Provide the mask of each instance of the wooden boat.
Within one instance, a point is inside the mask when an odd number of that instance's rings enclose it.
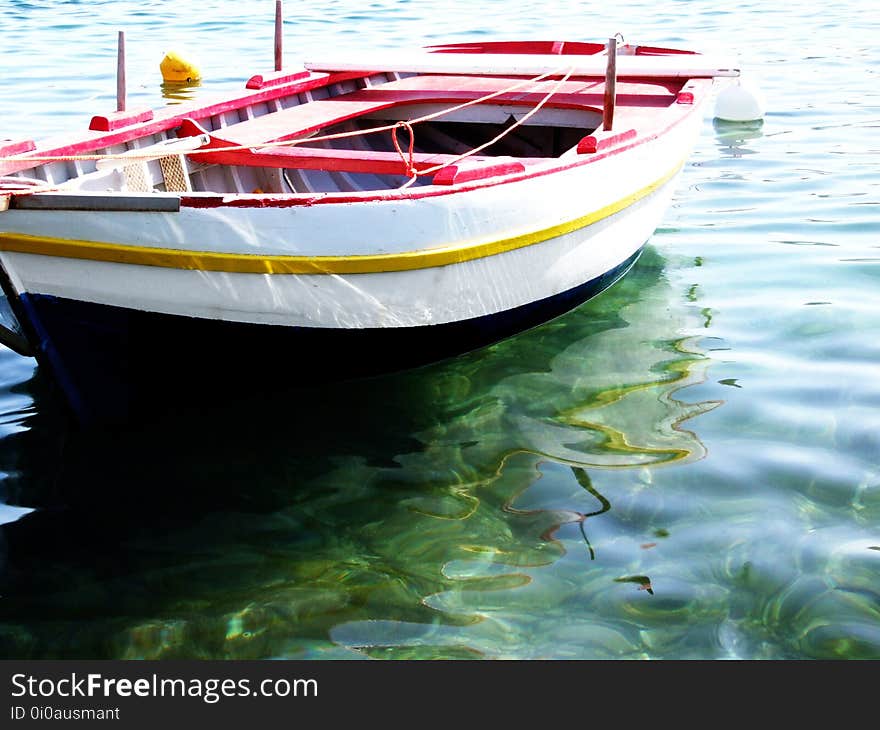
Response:
[[[660,221],[701,126],[702,109],[717,76],[737,76],[738,69],[690,52],[628,44],[530,41],[441,45],[412,54],[308,61],[300,71],[252,76],[243,91],[219,100],[94,116],[88,131],[52,143],[0,142],[0,256],[4,292],[18,325],[0,319],[7,344],[39,359],[81,422],[125,420],[174,393],[178,403],[200,394],[220,400],[237,392],[266,391],[320,379],[366,375],[420,365],[481,347],[558,316],[607,288],[630,268]]]

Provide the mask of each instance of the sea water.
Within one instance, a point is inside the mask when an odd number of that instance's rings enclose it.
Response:
[[[433,0],[301,1],[285,7],[284,54],[289,69],[317,52],[367,46],[396,49],[460,40],[604,40],[620,32],[626,41],[737,55],[767,102],[764,124],[723,125],[707,109],[700,139],[678,182],[673,203],[635,268],[613,288],[564,317],[487,349],[411,373],[335,387],[304,388],[268,401],[226,402],[249,385],[231,379],[209,417],[160,423],[98,437],[74,432],[59,418],[46,382],[32,360],[0,350],[0,656],[49,658],[392,658],[761,659],[880,658],[880,37],[880,21],[873,1],[815,5],[784,2],[635,1],[616,3]],[[273,70],[273,1],[142,3],[3,0],[0,4],[0,138],[49,137],[87,126],[90,115],[114,110],[116,31],[126,31],[129,106],[157,106],[241,88],[247,76]],[[190,54],[204,71],[202,84],[180,90],[162,85],[158,64],[167,49]]]

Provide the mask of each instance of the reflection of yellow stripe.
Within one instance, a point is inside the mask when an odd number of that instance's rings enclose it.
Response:
[[[653,183],[605,207],[570,221],[546,229],[487,243],[462,243],[450,246],[399,253],[343,256],[261,255],[197,251],[145,247],[8,233],[0,233],[0,250],[48,256],[181,269],[266,274],[350,274],[413,270],[448,265],[486,257],[525,247],[575,231],[615,214],[652,193],[674,177],[680,168],[679,164],[669,172]]]

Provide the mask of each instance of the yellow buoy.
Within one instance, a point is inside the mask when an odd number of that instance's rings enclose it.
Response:
[[[168,51],[160,63],[160,68],[164,81],[169,82],[195,82],[201,80],[201,72],[192,62],[183,58],[180,54],[175,51]]]

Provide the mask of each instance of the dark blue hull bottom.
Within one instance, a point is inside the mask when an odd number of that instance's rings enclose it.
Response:
[[[41,368],[48,369],[77,421],[83,425],[104,425],[160,417],[169,413],[247,396],[264,397],[281,391],[323,382],[363,377],[409,369],[478,349],[553,319],[600,293],[627,272],[642,250],[600,277],[558,295],[504,312],[475,319],[426,327],[354,330],[307,328],[246,324],[151,313],[42,295],[22,295],[21,304],[39,341],[38,358]]]

